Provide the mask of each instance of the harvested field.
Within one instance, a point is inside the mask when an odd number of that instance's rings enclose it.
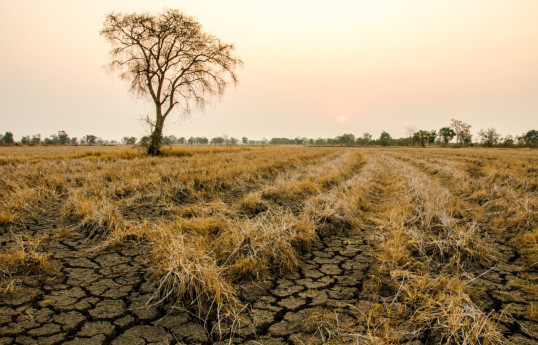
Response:
[[[126,148],[41,148],[15,147],[0,150],[0,243],[0,344],[148,344],[152,343],[221,344],[535,344],[538,340],[538,153],[534,150],[289,147],[171,148],[164,157],[152,158]]]

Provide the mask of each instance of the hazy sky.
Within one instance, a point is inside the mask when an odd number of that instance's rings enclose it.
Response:
[[[40,133],[46,137],[63,129],[71,136],[94,134],[106,139],[119,139],[125,135],[141,137],[147,131],[141,117],[154,112],[150,101],[136,99],[128,93],[128,85],[102,68],[109,60],[109,47],[99,33],[106,15],[111,11],[143,11],[160,12],[165,8],[178,9],[197,18],[208,32],[226,42],[235,44],[237,53],[245,63],[239,74],[240,84],[227,90],[224,96],[207,107],[204,112],[195,111],[189,119],[180,120],[178,115],[168,118],[165,128],[167,134],[214,137],[224,134],[255,139],[278,137],[332,137],[345,133],[361,134],[368,131],[376,137],[385,129],[395,137],[406,136],[406,128],[435,129],[449,125],[451,117],[471,123],[473,132],[493,126],[502,134],[518,134],[538,126],[538,0],[370,1],[257,1],[247,0],[225,1],[145,1],[0,0],[0,131],[13,131],[17,140],[24,135]]]

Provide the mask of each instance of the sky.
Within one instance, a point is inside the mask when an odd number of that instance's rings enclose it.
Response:
[[[367,131],[377,138],[383,129],[395,137],[405,137],[408,129],[437,129],[450,125],[450,119],[455,118],[471,124],[473,132],[492,127],[503,135],[518,135],[538,126],[538,0],[455,0],[451,1],[411,0],[258,1],[247,0],[211,1],[110,0],[106,1],[38,0],[0,1],[0,132],[11,131],[17,140],[24,135],[40,134],[45,137],[64,129],[72,138],[92,134],[105,139],[120,139],[125,136],[143,137],[148,130],[142,118],[155,112],[150,100],[137,98],[128,92],[128,84],[104,68],[109,61],[109,46],[99,34],[106,15],[111,12],[161,12],[165,9],[177,9],[199,20],[206,32],[236,46],[236,53],[245,63],[239,71],[239,85],[230,86],[220,99],[214,99],[203,111],[195,110],[189,118],[181,118],[179,111],[169,117],[165,125],[165,134],[179,137],[204,136],[209,138],[224,135],[254,139],[285,137],[329,138],[348,132],[358,136]]]

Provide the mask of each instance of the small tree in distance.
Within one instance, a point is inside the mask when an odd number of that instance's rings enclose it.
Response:
[[[188,115],[193,104],[203,109],[208,97],[222,95],[229,82],[237,83],[236,68],[242,65],[242,61],[234,55],[234,45],[222,43],[218,38],[204,33],[202,27],[195,19],[176,10],[168,10],[158,15],[132,13],[134,14],[111,13],[107,16],[101,33],[112,46],[111,54],[112,60],[109,65],[111,69],[119,70],[121,78],[130,82],[130,90],[137,95],[149,97],[155,105],[155,115],[152,119],[146,118],[151,130],[147,153],[151,155],[160,155],[161,139],[165,120],[177,105]]]
[[[41,144],[41,135],[39,134],[34,134],[36,135],[32,135],[32,137],[30,141],[30,144],[33,145],[37,145]]]
[[[443,142],[446,146],[456,135],[456,134],[453,128],[449,127],[444,127],[439,130],[439,138],[442,139]]]
[[[134,145],[136,142],[136,137],[123,137],[122,140],[122,144],[127,145]]]
[[[526,144],[530,146],[537,146],[538,144],[538,130],[536,130],[532,129],[534,130],[530,130],[522,136]]]
[[[415,132],[412,137],[413,141],[419,144],[424,148],[426,147],[425,145],[430,142],[430,137],[431,133],[428,131],[424,130],[420,130],[416,132]]]
[[[336,139],[339,144],[342,144],[348,146],[353,146],[355,143],[355,136],[352,134],[347,133],[337,137]]]
[[[2,144],[6,145],[10,145],[14,144],[14,137],[12,132],[5,132],[4,136],[2,138]]]
[[[387,132],[386,131],[382,131],[381,135],[380,133],[379,143],[383,146],[387,146],[391,143],[392,139],[391,135]]]
[[[70,143],[71,141],[67,133],[63,130],[62,130],[60,131],[59,131],[57,136],[60,145],[65,145]]]
[[[89,135],[91,134],[87,135],[82,138],[82,142],[88,145],[92,146],[96,144],[98,138],[94,135]]]
[[[225,143],[225,139],[222,137],[214,137],[216,138],[212,138],[209,143],[215,145],[223,145]]]
[[[356,139],[356,144],[359,145],[368,145],[372,140],[372,136],[370,133],[366,132],[362,134],[362,136]]]
[[[470,132],[471,125],[459,120],[455,119],[451,119],[451,127],[454,131],[456,136],[457,143],[462,146],[470,144],[472,139],[472,136]]]
[[[437,132],[434,130],[432,130],[428,133],[430,133],[428,142],[430,143],[428,144],[434,144],[438,135],[437,136]]]
[[[502,139],[502,144],[506,147],[511,147],[513,146],[515,142],[513,136],[511,135],[507,135],[506,137]]]
[[[497,132],[495,128],[489,128],[486,130],[480,130],[478,134],[480,138],[480,141],[487,146],[490,147],[497,145],[500,139],[500,134],[498,133]]]
[[[406,126],[404,128],[408,137],[412,139],[417,131],[417,129],[413,126]]]

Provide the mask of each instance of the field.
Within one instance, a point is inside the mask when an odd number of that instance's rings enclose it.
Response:
[[[0,148],[0,344],[147,344],[152,343],[221,344],[536,344],[538,338],[538,151],[521,149],[371,148],[291,147],[172,147],[163,158],[145,157],[141,152],[123,147]]]

